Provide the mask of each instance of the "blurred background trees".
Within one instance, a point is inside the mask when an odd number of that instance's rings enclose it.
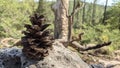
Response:
[[[40,14],[41,15],[45,15],[47,10],[46,7],[47,9],[47,5],[45,0],[39,0],[37,10],[36,8],[36,12]]]
[[[0,37],[7,37],[20,38],[21,34],[21,30],[23,30],[23,26],[25,23],[29,23],[29,17],[33,12],[33,10],[37,7],[35,7],[36,5],[34,1],[32,0],[28,0],[30,1],[26,0],[21,1],[15,0],[0,0]]]
[[[109,5],[105,5],[108,7],[106,7],[103,5],[98,4],[96,3],[100,1],[94,0],[92,1],[94,2],[89,3],[85,0],[81,0],[81,3],[85,2],[85,7],[75,15],[74,24],[74,34],[76,35],[81,32],[84,32],[83,38],[81,42],[79,43],[86,45],[84,44],[93,43],[99,43],[106,42],[110,40],[113,41],[112,46],[109,47],[109,50],[120,49],[120,29],[120,2],[117,2],[110,6]],[[46,0],[41,0],[37,1],[31,0],[0,0],[0,39],[3,38],[10,37],[15,38],[19,38],[22,36],[21,31],[24,30],[24,24],[29,23],[29,16],[33,14],[35,12],[42,13],[40,14],[45,14],[46,18],[47,18],[47,22],[53,24],[49,27],[52,31],[54,29],[53,25],[54,15],[51,9],[51,5],[55,2],[54,0],[50,1]],[[70,1],[69,14],[72,10],[73,6],[73,0]],[[103,24],[103,19],[105,19],[104,22],[106,23],[105,25]],[[107,0],[106,0],[106,4],[107,2]]]

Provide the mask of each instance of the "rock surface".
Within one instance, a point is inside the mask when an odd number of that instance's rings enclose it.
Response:
[[[55,41],[54,45],[53,43],[53,50],[51,51],[49,51],[49,55],[43,59],[39,60],[40,61],[36,60],[31,60],[25,57],[22,53],[21,49],[16,47],[8,48],[0,49],[0,68],[89,68],[89,66],[83,61],[82,60],[77,53],[73,52],[70,50],[66,48],[60,43],[58,41]]]

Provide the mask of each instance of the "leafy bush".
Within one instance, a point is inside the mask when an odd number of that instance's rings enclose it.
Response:
[[[21,36],[21,30],[23,30],[23,26],[25,23],[29,23],[29,17],[32,13],[33,12],[33,8],[35,8],[35,2],[34,4],[33,0],[25,0],[21,1],[15,0],[0,0],[0,17],[1,15],[0,22],[0,37],[7,37],[20,38]]]

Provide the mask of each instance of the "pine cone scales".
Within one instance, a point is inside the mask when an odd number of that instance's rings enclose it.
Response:
[[[28,58],[33,59],[41,59],[48,55],[49,53],[48,54],[48,49],[52,49],[53,38],[50,34],[50,31],[46,29],[50,24],[44,24],[45,20],[44,16],[42,15],[40,16],[36,14],[33,15],[35,16],[30,17],[30,20],[32,24],[33,25],[25,24],[26,31],[21,32],[25,35],[25,36],[20,39],[22,39],[23,49],[22,50],[23,52]]]

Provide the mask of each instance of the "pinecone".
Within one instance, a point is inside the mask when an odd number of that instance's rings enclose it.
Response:
[[[53,38],[50,34],[50,31],[47,29],[46,28],[51,24],[47,24],[43,23],[45,22],[45,19],[43,15],[38,16],[40,15],[36,14],[33,14],[35,15],[30,17],[30,20],[32,24],[33,25],[25,24],[26,31],[21,32],[25,35],[25,36],[21,38],[22,40],[23,49],[22,50],[24,55],[25,53],[25,56],[31,59],[42,59],[46,56],[49,55],[48,50],[51,49],[52,49]]]

